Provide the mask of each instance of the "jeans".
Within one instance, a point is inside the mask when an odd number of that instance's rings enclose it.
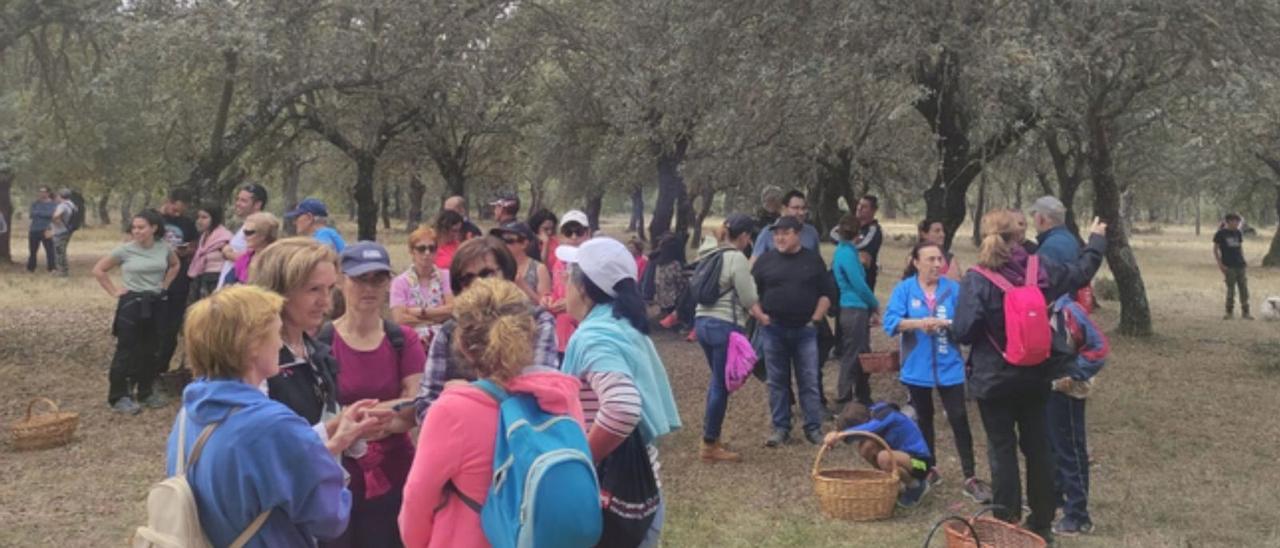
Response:
[[[29,256],[27,264],[27,268],[28,272],[34,272],[37,266],[37,254],[42,245],[46,255],[47,267],[49,271],[55,271],[55,258],[54,243],[52,239],[45,239],[42,230],[41,232],[29,232]]]
[[[835,397],[837,403],[842,404],[854,399],[865,405],[871,405],[870,375],[863,372],[858,355],[869,351],[869,327],[870,311],[862,308],[841,308],[838,325],[841,333],[840,360],[840,369]]]
[[[1054,518],[1055,508],[1053,497],[1053,463],[1047,431],[1046,409],[1048,385],[1042,390],[1028,391],[1004,398],[978,400],[979,409],[988,439],[988,456],[992,478],[993,504],[998,506],[994,513],[996,518],[1016,524],[1021,517],[1022,501],[1018,454],[1019,447],[1027,463],[1027,480],[1026,493],[1031,512],[1027,520],[1027,527],[1035,533],[1048,533]]]
[[[133,397],[137,400],[144,400],[151,395],[154,381],[158,373],[159,331],[163,303],[157,295],[149,294],[129,293],[119,299],[112,331],[117,338],[117,347],[110,367],[108,403],[115,404],[121,397]]]
[[[971,431],[967,416],[964,384],[938,387],[938,393],[954,436],[954,440],[964,476],[968,478],[975,476],[975,461]],[[917,413],[917,423],[925,439],[930,452],[936,462],[938,455],[935,444],[934,411],[932,388],[906,385],[910,400]]]
[[[1225,281],[1227,289],[1226,304],[1226,312],[1230,315],[1233,311],[1237,286],[1239,289],[1239,297],[1242,313],[1247,315],[1250,313],[1249,300],[1249,295],[1246,271],[1246,267],[1227,267],[1225,274]]]
[[[711,444],[719,440],[723,421],[726,414],[729,392],[725,384],[725,373],[729,336],[734,331],[742,333],[741,329],[729,322],[716,318],[703,316],[696,319],[695,328],[697,339],[705,354],[710,370],[710,376],[707,392],[704,419],[703,440]]]
[[[823,412],[818,372],[817,330],[811,325],[800,327],[784,327],[776,325],[763,326],[764,344],[772,425],[775,430],[790,431],[792,419],[789,400],[792,370],[794,369],[801,407],[805,418],[803,429],[807,432],[820,430]]]
[[[1063,510],[1063,516],[1079,524],[1092,524],[1087,508],[1089,489],[1089,466],[1086,436],[1085,404],[1087,400],[1070,397],[1060,392],[1051,392],[1047,408],[1047,416],[1051,443],[1056,462],[1055,483],[1055,501]]]
[[[52,237],[55,254],[55,263],[58,274],[62,276],[67,276],[69,272],[67,251],[70,238],[72,234],[71,232],[66,232]]]

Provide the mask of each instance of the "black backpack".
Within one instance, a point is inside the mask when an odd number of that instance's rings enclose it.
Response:
[[[76,231],[84,226],[86,215],[86,204],[83,195],[77,191],[72,191],[69,200],[73,203],[74,209],[68,222],[68,228],[70,232]]]
[[[389,320],[384,319],[383,324],[384,334],[390,342],[397,355],[400,356],[405,344],[404,334],[399,325]],[[316,339],[331,347],[333,346],[335,329],[332,322],[325,322],[317,333]]]
[[[721,291],[719,285],[723,263],[723,256],[726,250],[719,250],[699,261],[689,284],[689,290],[697,303],[706,306],[713,305],[724,295],[733,290]]]

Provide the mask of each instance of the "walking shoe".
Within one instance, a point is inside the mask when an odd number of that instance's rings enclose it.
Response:
[[[142,410],[130,397],[122,397],[114,404],[112,406],[113,411],[124,414],[135,415],[139,414]]]
[[[661,320],[659,321],[659,325],[666,329],[670,329],[674,327],[679,322],[679,318],[677,312],[672,312]]]
[[[1242,315],[1242,320],[1250,320],[1250,321],[1254,319],[1252,315],[1250,313],[1246,312]]]
[[[937,486],[941,484],[943,479],[940,473],[936,467],[932,467],[927,470],[925,481],[929,483],[931,487]]]
[[[700,455],[701,460],[706,463],[725,462],[738,462],[741,460],[739,454],[728,450],[724,445],[718,442],[713,443],[709,443],[704,440],[702,443]]]
[[[814,429],[812,430],[806,430],[804,434],[807,441],[813,445],[822,445],[824,440],[822,435],[820,429]]]
[[[1052,529],[1052,534],[1067,537],[1074,537],[1079,535],[1092,533],[1094,527],[1091,522],[1077,523],[1074,519],[1064,518],[1055,523]]]
[[[1231,320],[1234,318],[1233,313],[1229,312],[1224,315],[1223,320]]]
[[[697,338],[696,331],[697,330],[691,329],[688,334],[686,338],[687,342],[697,342]]]
[[[142,404],[148,408],[154,409],[163,408],[169,404],[169,399],[158,392],[154,392],[143,400]]]
[[[917,505],[929,490],[929,485],[927,481],[922,481],[916,480],[912,486],[905,487],[898,497],[897,502],[898,506],[904,508],[910,508]]]
[[[772,448],[787,443],[790,438],[788,430],[775,429],[766,441],[764,446]]]
[[[986,504],[990,502],[992,497],[992,492],[990,486],[985,482],[975,477],[971,477],[964,480],[963,488],[964,494],[974,501],[980,504]]]

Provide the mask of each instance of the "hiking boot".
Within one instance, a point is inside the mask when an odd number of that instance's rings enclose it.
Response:
[[[1080,535],[1086,535],[1093,532],[1094,527],[1091,522],[1078,523],[1074,520],[1069,518],[1063,518],[1056,523],[1052,528],[1052,534],[1065,537],[1074,537]]]
[[[700,457],[702,461],[706,463],[725,462],[738,462],[741,460],[739,454],[728,450],[724,445],[718,442],[710,443],[703,441],[701,448]]]
[[[992,492],[990,486],[985,482],[975,477],[970,477],[965,480],[963,486],[964,493],[972,500],[980,504],[986,504],[990,502],[992,497]]]
[[[1250,320],[1248,321],[1254,320],[1253,316],[1248,312],[1244,312],[1242,316],[1243,321],[1244,320]]]
[[[929,485],[927,481],[922,481],[916,480],[914,484],[903,489],[898,498],[897,505],[903,508],[910,508],[917,505],[929,490]]]
[[[780,429],[775,429],[765,442],[765,446],[772,448],[786,443],[790,440],[789,431]]]
[[[141,404],[148,408],[155,409],[163,408],[171,402],[167,397],[158,392],[154,392],[143,400]]]
[[[1224,315],[1223,320],[1233,320],[1234,316],[1233,313],[1229,312]]]
[[[131,398],[126,396],[119,399],[116,403],[111,406],[114,412],[131,415],[138,415],[143,409],[135,403]]]
[[[806,439],[810,444],[815,445],[822,445],[824,442],[824,440],[820,429],[815,429],[811,430],[806,430],[804,434]]]

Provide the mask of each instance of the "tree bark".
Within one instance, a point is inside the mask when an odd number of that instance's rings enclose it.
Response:
[[[681,137],[676,140],[674,148],[668,149],[661,143],[652,143],[651,147],[655,150],[655,154],[658,182],[658,194],[649,227],[651,241],[658,242],[661,236],[671,231],[671,222],[678,206],[687,201],[687,190],[680,169],[688,144],[688,138]],[[682,224],[687,225],[687,221],[677,220],[677,232]]]
[[[120,204],[121,230],[127,233],[130,229],[132,214],[132,206],[137,196],[138,191],[131,191],[126,192]]]
[[[591,190],[588,194],[584,205],[590,227],[594,231],[600,231],[600,220],[603,198],[605,191],[603,184],[590,184]]]
[[[1121,308],[1120,333],[1133,336],[1150,336],[1152,332],[1152,321],[1145,287],[1137,261],[1129,242],[1127,225],[1129,221],[1122,215],[1122,195],[1114,177],[1114,167],[1111,148],[1111,120],[1102,116],[1094,108],[1087,117],[1090,142],[1088,153],[1095,198],[1094,208],[1097,215],[1108,223],[1106,259],[1118,286]]]
[[[385,230],[390,230],[391,226],[390,217],[390,206],[391,194],[389,186],[384,183],[381,187],[381,193],[380,210],[383,228]]]
[[[104,191],[97,201],[96,208],[100,223],[103,226],[109,226],[111,222],[108,205],[108,201],[110,196],[110,192]]]
[[[981,224],[980,220],[985,213],[987,207],[986,202],[987,176],[982,176],[980,180],[977,200],[973,215],[974,220],[972,234],[972,242],[975,247],[981,247],[982,236],[981,235]]]
[[[423,221],[422,203],[427,187],[416,172],[410,176],[408,195],[408,219],[406,229],[409,233],[415,230]]]
[[[13,180],[15,176],[11,170],[5,169],[0,171],[0,215],[5,220],[6,231],[0,235],[0,263],[12,263],[11,237],[16,228],[13,216],[14,210],[11,193]]]
[[[302,169],[304,162],[291,150],[287,155],[284,163],[282,177],[282,195],[285,211],[293,210],[299,202],[299,189]]]
[[[368,154],[360,154],[355,158],[356,168],[356,181],[353,191],[357,214],[358,240],[376,241],[379,206],[375,197],[374,186],[377,158]]]
[[[644,203],[643,186],[636,184],[630,195],[631,213],[628,227],[628,231],[636,233],[640,239],[644,240]]]
[[[1269,249],[1262,261],[1263,267],[1280,267],[1280,222],[1278,222],[1277,229],[1271,241]],[[1276,185],[1277,194],[1274,206],[1278,219],[1280,219],[1280,185]]]
[[[854,173],[852,148],[843,147],[830,157],[818,159],[818,176],[814,186],[810,189],[807,198],[811,213],[810,221],[824,239],[832,227],[836,226],[843,213],[839,206],[839,198],[844,197],[851,208],[856,207],[857,199],[852,183]]]
[[[700,202],[695,221],[693,224],[693,236],[692,241],[695,246],[700,246],[702,241],[703,227],[706,218],[711,212],[716,192],[709,184],[700,195]]]

